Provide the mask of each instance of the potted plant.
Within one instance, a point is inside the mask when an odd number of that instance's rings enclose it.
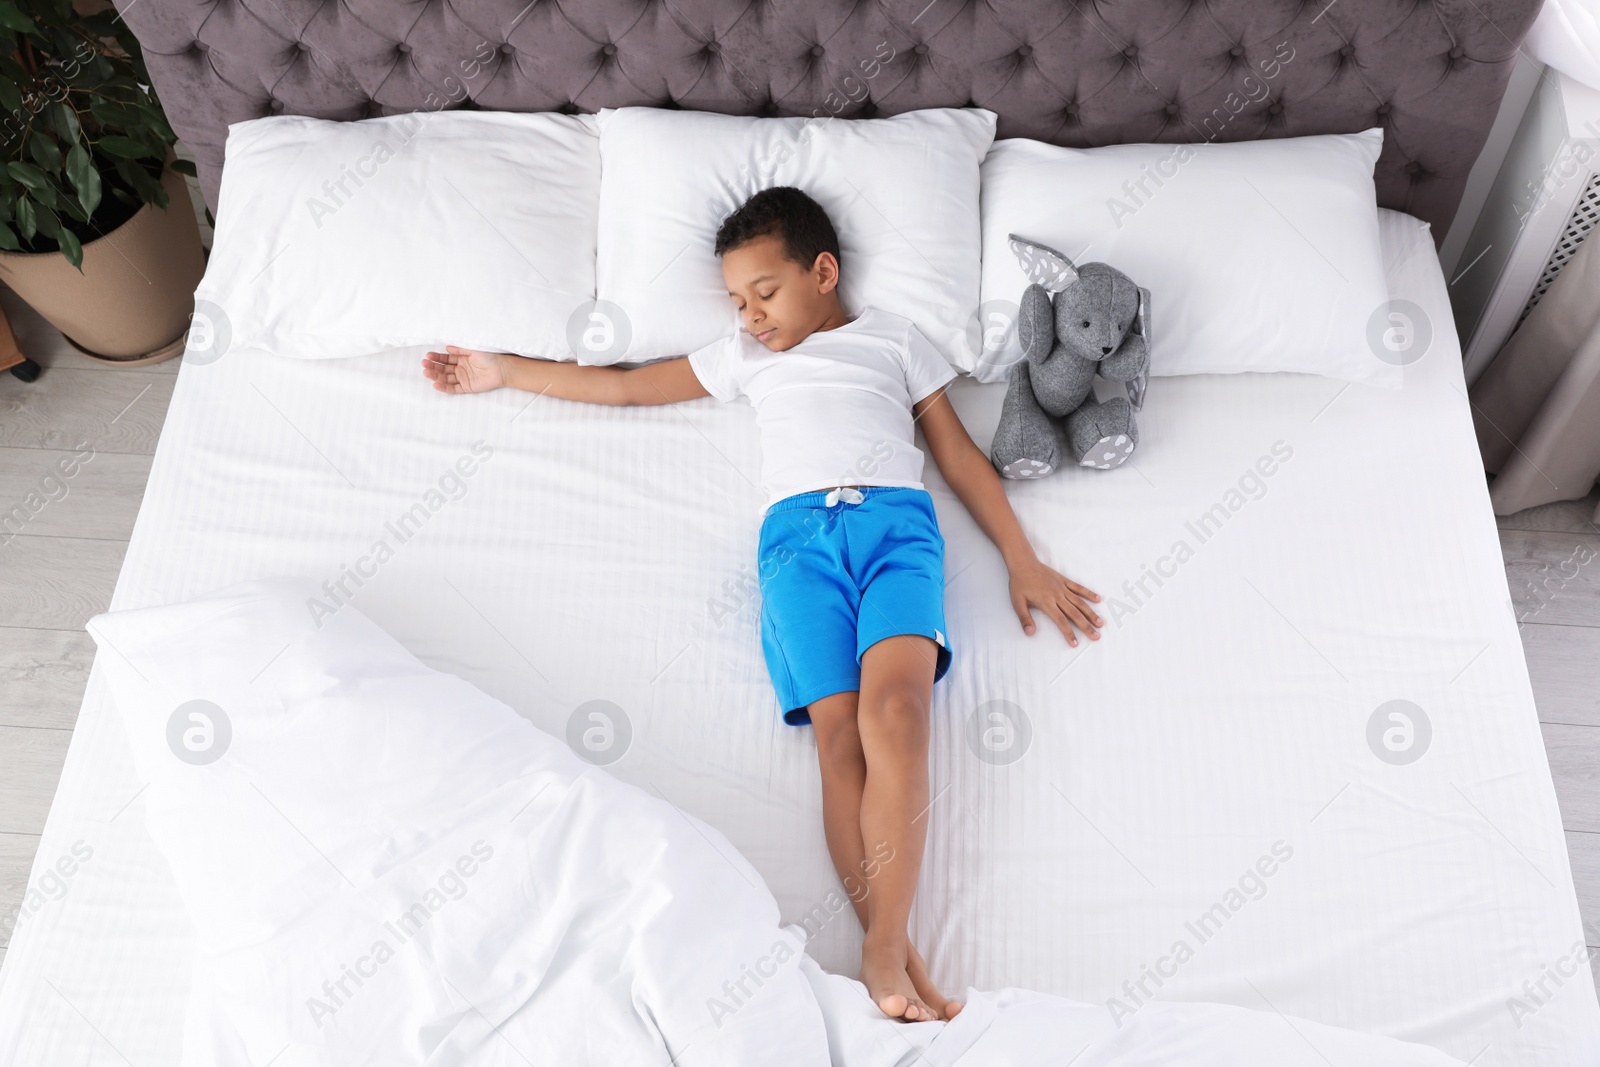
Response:
[[[68,0],[0,0],[0,225],[0,278],[90,357],[122,365],[146,364],[181,353],[204,258],[187,188],[179,168],[193,174],[192,166],[172,159],[174,136],[151,86],[137,40],[107,4]]]

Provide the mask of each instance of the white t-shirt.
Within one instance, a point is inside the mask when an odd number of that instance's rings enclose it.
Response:
[[[769,505],[794,494],[848,485],[922,488],[923,453],[915,446],[911,407],[955,378],[954,370],[908,319],[869,307],[849,324],[812,334],[786,351],[772,352],[743,330],[688,355],[692,370],[710,395],[725,402],[746,395],[755,409],[762,450],[762,481]]]

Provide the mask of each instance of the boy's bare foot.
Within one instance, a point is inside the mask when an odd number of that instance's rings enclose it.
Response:
[[[859,979],[865,985],[872,1000],[889,1017],[908,1022],[938,1020],[941,1016],[922,1000],[907,971],[907,945],[897,947],[863,946],[861,969]]]
[[[936,1018],[952,1019],[961,1011],[963,1006],[961,1002],[944,997],[927,974],[925,963],[914,946],[908,946],[907,973],[916,991],[921,998],[936,1014]]]

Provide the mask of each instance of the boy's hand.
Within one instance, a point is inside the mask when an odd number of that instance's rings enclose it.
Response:
[[[445,353],[429,352],[422,362],[424,373],[432,380],[434,389],[450,393],[479,393],[506,386],[505,359],[514,358],[504,354],[447,346]]]
[[[1036,557],[1010,569],[1010,596],[1024,632],[1031,636],[1035,631],[1035,625],[1030,609],[1036,608],[1048,616],[1062,632],[1070,646],[1076,647],[1078,643],[1073,627],[1080,629],[1092,640],[1098,640],[1100,635],[1097,628],[1104,625],[1102,620],[1089,605],[1089,601],[1099,602],[1101,598],[1097,593],[1072,581],[1041,562]]]

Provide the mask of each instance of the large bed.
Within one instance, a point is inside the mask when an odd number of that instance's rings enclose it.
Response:
[[[1443,281],[1422,223],[1391,212],[1382,219],[1393,292],[1423,306],[1439,332],[1396,392],[1294,374],[1159,378],[1147,404],[1148,443],[1125,478],[1075,471],[1012,492],[1021,519],[1047,560],[1106,594],[1107,637],[1074,653],[1053,631],[1026,639],[1011,614],[1000,559],[934,474],[930,482],[946,537],[952,673],[936,690],[930,847],[913,927],[939,978],[956,987],[1017,985],[1137,1009],[1145,996],[1236,1003],[1429,1043],[1476,1064],[1589,1063],[1600,1049],[1600,1013],[1584,967],[1540,1010],[1520,1020],[1506,1005],[1582,939],[1560,823],[1476,452]],[[836,886],[819,826],[820,794],[811,733],[782,725],[762,666],[747,573],[760,508],[752,411],[703,401],[673,408],[609,411],[509,394],[449,398],[426,388],[410,352],[318,362],[249,355],[183,368],[112,609],[182,600],[252,577],[283,574],[336,583],[382,538],[395,555],[351,591],[354,603],[429,665],[469,680],[560,737],[580,704],[613,701],[631,723],[631,744],[608,769],[719,827],[765,877],[790,921],[804,921]],[[92,848],[62,900],[21,927],[6,959],[0,1003],[12,1063],[173,1062],[188,994],[188,922],[141,820],[140,785],[98,671],[92,678],[40,851],[41,862]],[[1393,765],[1369,746],[1369,718],[1390,700],[1412,701],[1432,725],[1421,759]],[[394,526],[480,440],[494,453],[424,524]],[[1028,725],[1011,747],[973,745],[970,717],[996,700],[1021,708]],[[821,923],[811,948],[825,967],[851,969],[860,931],[844,916]],[[962,383],[956,405],[979,440],[991,433],[1002,387]],[[1204,918],[1273,847],[1290,857],[1237,912]],[[1180,939],[1195,951],[1181,969],[1166,961]]]
[[[927,477],[944,533],[952,670],[935,690],[929,845],[912,933],[947,988],[1023,986],[1134,1014],[1150,999],[1223,1002],[1421,1042],[1477,1066],[1600,1062],[1600,1012],[1587,962],[1569,864],[1465,396],[1460,353],[1429,226],[1414,215],[1385,209],[1380,222],[1391,296],[1420,306],[1433,343],[1395,391],[1291,373],[1157,378],[1141,415],[1146,442],[1115,476],[1078,468],[1010,489],[1013,506],[1045,561],[1105,594],[1106,637],[1073,650],[1050,628],[1024,638],[1010,609],[1002,561],[931,467]],[[783,726],[761,661],[752,564],[761,502],[753,412],[739,404],[610,410],[504,392],[460,398],[430,390],[413,350],[315,362],[247,352],[183,366],[111,609],[169,603],[270,574],[326,581],[329,608],[350,601],[432,668],[460,675],[559,737],[587,701],[608,701],[625,716],[630,740],[608,770],[719,828],[768,882],[786,920],[815,926],[809,950],[829,970],[853,969],[859,927],[818,907],[837,886],[821,833],[819,780],[811,731]],[[78,856],[65,893],[18,928],[0,973],[0,1059],[18,1064],[176,1063],[192,981],[193,933],[164,860],[144,830],[140,782],[97,659],[38,856],[36,876],[63,856]],[[147,0],[127,12],[154,52],[151,68],[178,86],[173,40],[187,6]],[[974,439],[991,437],[1005,387],[962,380],[951,394]],[[1378,186],[1390,204],[1446,221],[1460,191],[1398,204],[1418,187],[1386,152]],[[304,25],[307,45],[343,59],[321,14]],[[479,442],[493,451],[470,478],[443,481]],[[1525,26],[1531,5],[1494,5],[1501,22]],[[218,122],[189,113],[201,155]],[[393,556],[351,576],[380,539]]]

